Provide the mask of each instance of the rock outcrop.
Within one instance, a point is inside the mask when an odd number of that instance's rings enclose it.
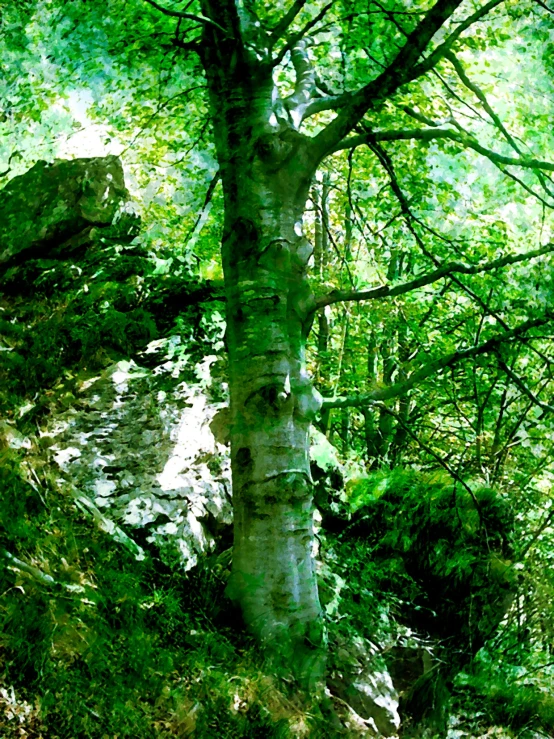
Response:
[[[101,513],[125,531],[141,546],[154,545],[168,563],[177,563],[186,570],[197,564],[199,556],[213,550],[217,539],[232,522],[230,463],[226,448],[218,443],[208,425],[221,405],[210,400],[209,392],[198,384],[184,382],[171,376],[172,365],[166,363],[163,349],[169,342],[154,342],[161,351],[159,364],[152,369],[141,367],[133,361],[122,360],[80,383],[75,401],[69,408],[53,415],[40,433],[39,445],[46,448],[60,471],[59,484],[67,484],[87,497]]]
[[[0,264],[32,256],[48,257],[79,244],[85,232],[96,226],[110,226],[121,205],[127,201],[129,196],[125,184],[121,161],[115,156],[66,160],[57,160],[50,164],[41,160],[26,173],[12,179],[2,191],[0,203]]]
[[[191,336],[188,326],[198,319],[195,305],[185,319],[187,290],[198,291],[200,285],[176,274],[168,279],[155,274],[155,262],[139,242],[129,243],[137,233],[137,219],[132,214],[114,219],[128,199],[121,163],[116,157],[39,163],[25,174],[12,180],[4,190],[0,213],[0,411],[8,414],[0,423],[0,445],[21,449],[32,468],[47,470],[49,479],[69,495],[118,541],[141,557],[145,548],[154,548],[163,558],[189,570],[202,554],[213,549],[217,538],[230,529],[231,518],[229,458],[225,446],[217,441],[209,426],[214,416],[225,404],[225,392],[210,395],[210,348],[203,335]],[[186,343],[174,326],[175,315],[181,315],[187,334]],[[168,290],[180,294],[179,307],[166,307]]]
[[[379,669],[373,662],[376,652],[375,646],[366,639],[352,635],[347,642],[333,644],[333,655],[328,683],[333,693],[346,702],[359,722],[364,724],[371,735],[381,737],[396,737],[400,727],[399,697],[388,671],[382,665]]]

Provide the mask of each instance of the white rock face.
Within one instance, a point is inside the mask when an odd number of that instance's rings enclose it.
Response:
[[[361,637],[354,637],[346,643],[337,645],[336,656],[341,670],[331,672],[329,683],[333,691],[345,701],[353,712],[353,716],[359,719],[373,735],[381,737],[397,737],[401,721],[398,711],[399,697],[389,673],[384,669],[379,669],[372,665],[373,658],[378,650],[372,643]]]
[[[121,160],[114,156],[92,158],[80,158],[69,160],[57,160],[51,163],[40,161],[24,174],[14,178],[3,188],[0,203],[0,264],[9,261],[27,250],[39,250],[43,258],[53,249],[78,236],[85,228],[93,226],[106,226],[111,224],[118,210],[128,199]]]
[[[399,702],[397,693],[393,685],[390,675],[385,671],[363,673],[350,687],[350,705],[361,715],[372,719],[381,735],[388,737],[396,735],[400,726],[400,717],[398,711]]]
[[[223,404],[210,402],[205,383],[187,384],[174,377],[160,365],[153,370],[142,368],[132,361],[121,361],[82,383],[78,400],[71,408],[53,416],[40,435],[53,437],[50,452],[68,482],[132,537],[140,541],[156,544],[167,561],[178,560],[185,569],[193,568],[201,554],[211,550],[214,544],[214,532],[232,522],[230,464],[226,447],[217,442],[210,428],[211,421]]]

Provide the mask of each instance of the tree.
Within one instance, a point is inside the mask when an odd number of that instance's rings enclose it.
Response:
[[[206,85],[207,106],[224,203],[221,249],[226,295],[235,534],[229,594],[240,606],[247,625],[263,642],[276,645],[286,655],[299,655],[300,674],[319,670],[325,637],[315,572],[312,487],[309,462],[309,428],[322,409],[360,407],[402,395],[426,379],[464,360],[497,351],[500,346],[550,322],[550,309],[515,323],[499,322],[502,329],[480,342],[436,356],[398,381],[357,395],[322,399],[307,370],[306,345],[316,314],[335,303],[354,304],[407,294],[446,279],[466,291],[458,276],[488,273],[553,252],[551,243],[523,253],[510,252],[478,262],[446,261],[429,250],[422,234],[429,230],[415,213],[385,145],[402,142],[443,143],[448,151],[466,149],[477,153],[542,201],[550,203],[550,174],[554,169],[533,143],[529,148],[514,136],[467,71],[464,56],[496,47],[511,27],[529,28],[535,44],[547,34],[548,10],[542,2],[448,0],[358,4],[347,0],[309,3],[303,0],[267,9],[264,4],[243,0],[204,0],[184,10],[152,0],[123,4],[113,0],[103,17],[87,5],[57,6],[59,14],[72,21],[50,52],[58,64],[77,61],[78,33],[116,65],[132,58],[133,48],[151,62],[161,77],[167,52],[180,71],[173,84],[174,93],[159,99],[142,127],[150,126],[174,98]],[[361,149],[367,150],[384,173],[408,235],[433,269],[408,270],[405,281],[362,290],[338,288],[327,292],[312,283],[313,248],[303,231],[304,212],[317,171],[328,158]],[[466,130],[432,92],[445,67],[476,100],[480,110],[473,130]],[[535,193],[529,180],[513,173],[514,167],[538,182],[542,192]],[[319,248],[328,225],[326,212],[319,220]],[[134,75],[137,94],[149,97]],[[400,362],[408,357],[405,337]],[[392,269],[393,282],[401,272]]]

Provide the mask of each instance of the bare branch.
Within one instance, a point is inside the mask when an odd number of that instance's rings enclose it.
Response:
[[[521,179],[500,164],[493,162],[501,172],[512,179],[519,184],[522,188],[539,201],[546,207],[550,209],[554,209],[554,204],[550,203],[546,200],[539,194],[535,191]]]
[[[204,16],[169,9],[160,5],[154,0],[146,0],[150,5],[167,16],[190,20],[202,24],[208,24],[213,26],[225,33],[227,32],[218,24],[214,21]]]
[[[393,131],[371,132],[354,136],[347,138],[335,147],[334,152],[376,142],[407,140],[420,140],[428,142],[437,139],[448,139],[456,142],[465,147],[470,148],[483,155],[496,164],[518,166],[533,169],[539,169],[549,171],[554,171],[554,163],[531,158],[511,157],[503,155],[486,148],[468,134],[447,128],[433,128],[429,129],[410,129]]]
[[[289,10],[274,27],[271,33],[270,40],[270,48],[272,48],[294,21],[294,20],[306,3],[306,0],[295,0],[295,1]]]
[[[373,0],[374,3],[381,11],[395,26],[400,33],[406,37],[409,35],[400,23],[396,19],[396,13],[388,10],[376,0]]]
[[[452,52],[448,51],[445,56],[454,67],[460,79],[465,86],[474,93],[491,119],[493,123],[502,134],[513,149],[521,156],[523,156],[522,151],[512,135],[507,130],[498,116],[489,104],[485,95],[478,85],[469,79],[462,64]],[[550,197],[554,197],[554,194],[548,185],[542,172],[537,170],[535,173],[542,187]]]
[[[502,344],[518,338],[527,333],[530,329],[547,324],[554,318],[554,313],[549,312],[540,318],[529,320],[476,346],[463,350],[458,350],[428,363],[410,374],[406,380],[390,386],[378,387],[371,391],[354,396],[348,396],[323,399],[322,410],[338,407],[362,407],[378,401],[388,400],[405,394],[418,384],[442,370],[467,359],[496,351]]]
[[[480,111],[459,95],[448,83],[435,67],[432,71],[432,73],[440,82],[450,95],[462,105],[470,110],[473,115],[479,120],[486,124],[490,124],[490,121],[482,115]],[[453,118],[452,114],[452,110],[448,102],[442,97],[442,102],[447,106],[451,113],[451,117]],[[466,113],[461,113],[467,117],[472,118]]]
[[[382,298],[399,296],[433,283],[455,273],[467,274],[472,275],[490,271],[547,254],[554,252],[554,242],[539,249],[521,254],[511,254],[481,265],[469,265],[458,262],[454,262],[443,265],[433,272],[420,276],[406,283],[394,286],[382,285],[366,291],[334,291],[316,300],[316,309],[340,302],[373,300]]]

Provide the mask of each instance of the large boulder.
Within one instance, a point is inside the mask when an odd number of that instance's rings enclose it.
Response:
[[[46,257],[94,226],[110,226],[121,205],[127,201],[129,196],[125,186],[121,161],[115,156],[66,160],[57,160],[49,164],[41,160],[23,175],[13,178],[1,192],[0,203],[0,264],[33,256]]]

